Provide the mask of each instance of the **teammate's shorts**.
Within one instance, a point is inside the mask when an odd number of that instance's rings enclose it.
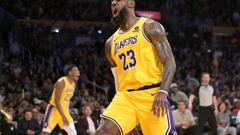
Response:
[[[129,92],[127,91],[117,92],[115,96],[110,104],[101,116],[101,117],[112,121],[116,124],[120,131],[122,135],[124,135],[128,133],[133,129],[134,129],[137,124],[140,123],[141,127],[142,130],[144,135],[174,135],[176,134],[174,126],[172,114],[169,102],[168,105],[169,109],[167,115],[162,116],[158,117],[151,111],[155,95],[152,96],[151,94],[155,93],[160,89],[158,88],[153,88],[151,89],[139,91],[133,91]]]
[[[50,133],[55,127],[58,124],[62,130],[63,128],[63,121],[61,116],[56,107],[55,107],[50,104],[47,107],[44,118],[43,123],[43,131],[46,132]],[[68,111],[64,111],[65,116],[66,116],[68,121],[69,121],[70,124],[73,124],[74,122],[69,112]]]

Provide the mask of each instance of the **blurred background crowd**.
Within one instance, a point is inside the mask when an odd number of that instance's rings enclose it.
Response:
[[[110,24],[111,15],[110,8],[110,1],[104,0],[71,0],[67,1],[61,0],[56,1],[40,0],[0,0],[0,103],[13,117],[12,121],[1,116],[0,132],[4,135],[17,135],[29,133],[39,134],[45,110],[56,80],[63,75],[63,67],[67,64],[75,64],[79,66],[81,75],[75,95],[72,100],[71,105],[71,112],[76,124],[78,130],[78,134],[93,134],[100,119],[99,115],[108,105],[115,93],[113,77],[111,73],[109,64],[104,53],[104,44],[107,38],[117,29]],[[240,109],[240,14],[239,9],[240,5],[240,1],[236,0],[223,0],[213,1],[201,0],[197,1],[185,0],[156,0],[150,1],[137,0],[137,10],[152,10],[161,12],[161,20],[158,21],[165,27],[167,32],[169,41],[173,49],[177,65],[177,69],[174,80],[169,92],[172,103],[172,108],[182,110],[187,107],[188,99],[191,93],[195,91],[201,83],[200,77],[201,73],[206,71],[210,73],[212,78],[210,84],[214,86],[219,105],[219,115],[226,115],[227,117],[216,116],[218,121],[219,133],[222,132],[219,128],[233,127],[236,131],[240,123],[236,123],[237,115]],[[234,27],[234,32],[229,33],[219,32],[213,32],[213,26]],[[194,126],[197,119],[198,106],[196,104],[191,112],[193,115],[190,120],[194,122],[186,127]],[[82,21],[84,25],[74,28],[70,27],[67,21]],[[95,127],[89,131],[88,123],[86,121],[86,117],[91,117],[95,123]],[[48,25],[41,23],[33,23],[32,19],[39,20],[52,20],[54,24]],[[59,20],[63,20],[67,23],[61,27],[55,23]],[[57,127],[53,134],[59,134],[59,130]],[[206,133],[208,127],[206,124]]]

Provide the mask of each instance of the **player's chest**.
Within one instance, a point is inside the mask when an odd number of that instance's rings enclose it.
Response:
[[[74,93],[75,89],[73,88],[68,88],[70,89],[65,89],[64,91],[64,95],[71,95],[71,97]]]
[[[115,36],[114,40],[112,44],[112,48],[114,56],[121,53],[126,52],[124,51],[136,48],[139,42],[139,37],[136,33],[136,35],[119,35]]]

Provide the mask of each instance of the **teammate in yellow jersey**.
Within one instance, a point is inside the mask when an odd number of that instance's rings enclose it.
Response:
[[[99,128],[97,130],[96,135],[120,135],[127,134],[135,128],[136,124],[140,123],[144,135],[172,135],[176,134],[169,102],[168,101],[168,91],[176,70],[176,66],[171,47],[167,39],[165,30],[161,24],[153,20],[146,18],[140,18],[135,16],[134,12],[135,4],[135,0],[112,0],[111,6],[112,12],[112,20],[113,24],[119,26],[119,29],[106,41],[105,52],[108,59],[110,61],[115,81],[117,92],[111,103],[103,113],[101,116],[102,118]]]
[[[54,129],[57,124],[69,134],[67,135],[77,135],[76,128],[75,130],[74,122],[69,112],[69,109],[70,101],[73,95],[75,90],[76,82],[79,78],[80,74],[80,72],[77,66],[75,65],[67,65],[69,66],[65,66],[65,72],[66,76],[60,78],[56,83],[54,87],[54,91],[53,92],[48,106],[46,110],[45,116],[43,121],[43,125],[42,134],[40,135],[49,135],[53,129]]]

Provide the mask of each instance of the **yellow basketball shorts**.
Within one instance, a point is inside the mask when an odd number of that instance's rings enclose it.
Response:
[[[155,97],[156,96],[151,94],[158,92],[159,88],[154,88],[152,89],[145,90],[139,91],[130,91],[132,92],[125,91],[117,92],[115,96],[110,104],[101,116],[101,117],[112,121],[116,124],[120,131],[122,135],[124,135],[128,133],[133,129],[134,129],[136,125],[140,123],[141,127],[142,130],[144,135],[174,135],[176,134],[174,126],[172,114],[169,102],[168,105],[169,109],[167,115],[162,116],[158,117],[151,112],[153,102]]]
[[[57,124],[61,127],[59,128],[63,128],[63,121],[61,116],[56,107],[55,107],[50,104],[47,107],[44,118],[43,123],[43,128],[50,130],[53,130]],[[64,113],[67,118],[69,122],[70,123],[74,123],[74,122],[69,112],[68,111],[64,111]]]

